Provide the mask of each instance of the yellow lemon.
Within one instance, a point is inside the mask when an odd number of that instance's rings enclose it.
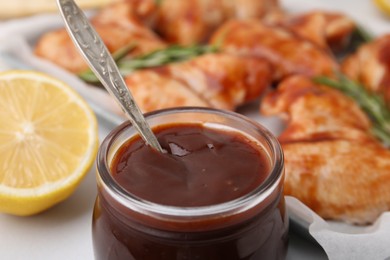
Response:
[[[41,73],[30,71],[8,71],[0,74],[0,212],[18,215],[31,215],[42,211],[69,197],[89,170],[95,158],[98,145],[97,119],[87,103],[71,87],[60,81]]]
[[[379,9],[385,13],[385,14],[390,15],[390,0],[374,0],[375,4],[379,7]]]

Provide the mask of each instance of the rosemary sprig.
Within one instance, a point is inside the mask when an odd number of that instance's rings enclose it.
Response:
[[[370,42],[374,40],[374,36],[363,27],[362,26],[358,24],[357,26],[356,24],[355,34],[361,35],[360,36],[365,43]]]
[[[217,51],[216,47],[208,45],[199,45],[185,46],[173,45],[164,49],[155,51],[145,55],[136,58],[124,59],[118,62],[118,66],[123,74],[126,75],[138,69],[154,67],[160,66],[166,64],[183,61],[208,53],[212,53]]]
[[[339,51],[335,53],[337,59],[340,61],[347,57],[352,53],[353,53],[362,45],[372,41],[374,38],[371,33],[361,26],[361,25],[357,24],[355,29],[352,33],[351,36],[349,43],[344,50]]]
[[[218,51],[217,47],[209,45],[199,45],[185,46],[171,45],[165,49],[157,50],[148,54],[133,58],[122,57],[118,58],[119,55],[114,55],[114,59],[116,60],[117,64],[122,75],[125,76],[131,73],[136,70],[145,68],[156,67],[171,63],[183,61],[208,53],[214,53]],[[90,83],[98,83],[98,80],[92,71],[86,71],[79,75],[82,79]]]
[[[390,146],[390,110],[386,105],[383,97],[377,94],[369,92],[365,87],[358,83],[347,78],[345,75],[339,74],[338,79],[336,80],[326,77],[322,76],[314,78],[314,82],[331,87],[335,88],[341,91],[345,94],[351,97],[355,100],[371,119],[373,123],[372,133],[387,146]]]

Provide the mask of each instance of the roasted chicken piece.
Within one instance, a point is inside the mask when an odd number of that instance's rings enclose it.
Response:
[[[158,16],[155,28],[162,36],[166,40],[171,43],[184,44],[189,44],[205,42],[215,29],[220,26],[223,22],[233,18],[242,19],[261,18],[272,12],[279,12],[278,0],[184,0],[162,0],[159,7]]]
[[[269,64],[266,61],[248,57],[241,57],[234,55],[220,53],[218,54],[206,54],[185,62],[171,64],[162,67],[138,71],[126,77],[126,83],[143,112],[172,107],[185,106],[205,106],[229,110],[233,110],[238,106],[258,98],[265,89],[270,84],[271,76],[271,72]]]
[[[261,106],[261,113],[269,115],[282,115],[288,125],[279,138],[285,154],[285,193],[296,197],[324,218],[341,220],[352,223],[365,224],[373,222],[381,213],[390,209],[390,151],[370,135],[370,121],[353,100],[334,89],[314,84],[310,79],[298,75],[285,79],[276,90],[265,97]]]
[[[340,13],[321,11],[314,11],[303,14],[291,16],[285,19],[281,22],[279,24],[288,28],[302,37],[311,41],[321,47],[327,49],[329,49],[335,52],[343,50],[347,46],[356,27],[355,23],[350,18],[345,15]]]
[[[194,92],[185,84],[161,73],[162,71],[155,69],[146,70],[138,71],[126,77],[126,83],[142,112],[149,112],[160,109],[176,107],[191,106],[209,107],[211,105]]]
[[[282,27],[269,25],[256,20],[246,21],[232,20],[225,24],[216,31],[212,38],[211,43],[221,47],[224,52],[238,54],[242,56],[248,56],[260,58],[268,60],[273,66],[274,80],[277,81],[294,74],[301,74],[309,76],[318,75],[332,75],[338,68],[337,63],[329,53],[311,42],[300,37],[294,33]]]
[[[269,92],[264,99],[261,106],[261,112],[268,115],[272,115],[279,114],[282,118],[288,122],[287,127],[279,137],[279,139],[282,143],[296,141],[311,141],[315,139],[336,139],[340,138],[353,140],[360,139],[374,139],[366,133],[370,130],[370,121],[352,99],[346,97],[338,91],[329,88],[329,87],[314,85],[311,80],[303,76],[296,75],[288,78],[279,85],[276,91]]]
[[[128,0],[126,1],[116,2],[103,9],[90,20],[92,24],[107,46],[110,52],[114,52],[130,44],[134,43],[136,48],[132,51],[132,55],[137,55],[163,48],[167,45],[143,24],[150,22],[148,17],[153,13],[154,0]],[[42,36],[37,43],[35,49],[35,53],[39,56],[51,61],[64,68],[72,72],[77,73],[81,72],[88,68],[84,60],[77,50],[65,29],[60,29],[49,33]]]
[[[383,95],[388,105],[390,105],[390,34],[387,34],[369,43],[363,45],[353,54],[346,58],[342,64],[342,71],[350,78],[363,84],[368,89],[372,91]]]

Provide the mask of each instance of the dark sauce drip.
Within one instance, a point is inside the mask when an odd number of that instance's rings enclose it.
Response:
[[[139,138],[131,139],[119,149],[111,165],[111,169],[114,179],[126,190],[142,199],[165,205],[188,207],[212,205],[233,200],[251,192],[265,180],[270,170],[269,160],[262,148],[244,136],[237,133],[213,129],[193,124],[178,124],[158,127],[154,131],[160,143],[167,153],[162,154],[150,148]]]

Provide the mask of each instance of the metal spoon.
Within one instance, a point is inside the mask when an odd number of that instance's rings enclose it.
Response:
[[[88,63],[90,67],[110,94],[114,97],[130,120],[145,142],[158,151],[164,152],[158,141],[144,117],[126,85],[115,62],[100,37],[90,24],[83,12],[73,0],[56,0],[65,23],[66,28],[74,43],[77,47]]]

